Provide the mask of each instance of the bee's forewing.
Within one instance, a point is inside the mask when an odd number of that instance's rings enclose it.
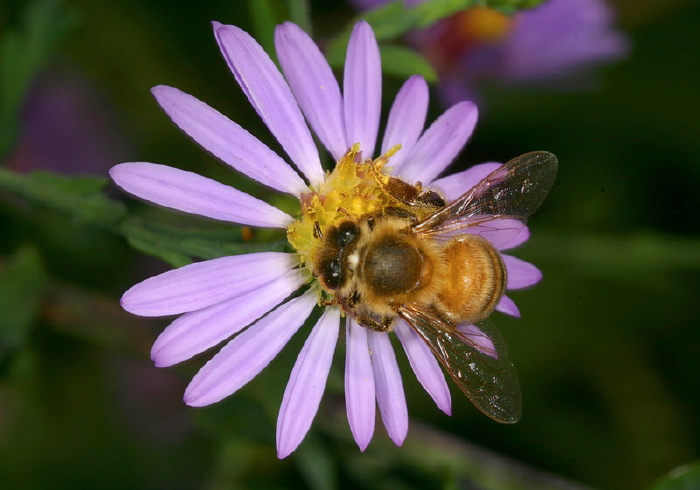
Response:
[[[519,421],[521,414],[521,393],[518,379],[513,366],[507,357],[507,353],[504,341],[494,326],[488,320],[459,328],[430,312],[414,305],[404,305],[399,310],[399,314],[424,340],[438,360],[469,399],[485,414],[497,421],[505,423],[513,423]]]
[[[538,151],[525,154],[515,158],[495,170],[458,199],[414,225],[412,230],[419,234],[435,235],[449,233],[481,224],[485,218],[494,219],[512,218],[524,220],[532,214],[544,200],[552,186],[556,176],[558,165],[557,157],[550,152]]]

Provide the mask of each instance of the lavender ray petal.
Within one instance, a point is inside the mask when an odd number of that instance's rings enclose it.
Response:
[[[415,75],[407,80],[399,91],[390,110],[381,149],[382,155],[396,144],[402,144],[401,150],[390,159],[390,164],[395,170],[391,173],[396,174],[402,163],[410,153],[424,128],[428,108],[429,96],[427,83],[423,77]]]
[[[290,216],[267,203],[231,187],[194,173],[162,165],[143,162],[131,162],[117,165],[110,169],[110,175],[114,182],[127,192],[143,199],[165,207],[192,214],[244,225],[278,228],[285,228],[294,221]]]
[[[472,102],[463,101],[453,106],[443,113],[425,132],[420,138],[400,168],[399,171],[405,178],[426,183],[431,182],[449,165],[465,145],[474,130],[478,116],[478,110]]]
[[[375,402],[375,386],[374,375],[367,337],[367,329],[362,327],[349,318],[346,322],[346,348],[345,381],[346,405],[348,420],[353,436],[361,451],[365,450],[372,438],[374,432],[376,411]]]
[[[441,369],[436,359],[426,344],[415,331],[404,321],[397,321],[395,331],[407,355],[410,364],[417,378],[426,391],[435,402],[439,409],[446,413],[447,415],[451,415],[451,398],[449,389]]]
[[[369,331],[368,336],[368,342],[372,356],[372,364],[374,372],[377,400],[381,416],[390,438],[397,446],[401,446],[407,434],[408,426],[408,414],[401,376],[393,349],[387,333],[374,331]]]
[[[232,73],[252,105],[275,137],[301,172],[307,177],[313,186],[318,186],[325,178],[320,162],[318,152],[298,105],[289,87],[274,63],[263,49],[249,34],[235,26],[224,25],[214,22],[213,26],[219,47]]]
[[[476,216],[470,219],[471,225],[463,231],[470,234],[477,234],[486,239],[493,244],[496,249],[501,250],[505,248],[512,248],[514,243],[519,244],[524,235],[523,229],[527,230],[527,226],[522,222],[518,220],[506,218],[501,218],[485,219],[485,216]],[[529,236],[529,232],[525,237]]]
[[[500,251],[507,250],[514,248],[520,245],[528,240],[530,236],[529,228],[522,222],[518,233],[512,234],[508,237],[504,234],[497,247]]]
[[[250,381],[266,367],[307,319],[317,302],[315,293],[309,292],[284,304],[253,324],[223,347],[210,361],[206,363],[194,377],[185,391],[184,400],[187,405],[199,407],[215,403],[232,394]]]
[[[346,140],[351,145],[359,142],[365,158],[371,158],[374,154],[380,118],[382,83],[381,63],[378,45],[372,29],[366,21],[359,21],[355,25],[351,35],[346,56],[343,87],[344,93],[344,107],[347,136]]]
[[[461,332],[462,336],[472,342],[477,348],[481,352],[491,357],[498,358],[498,352],[493,341],[482,331],[476,326],[472,324],[464,324],[457,327],[458,331]]]
[[[498,311],[505,314],[519,318],[521,315],[519,310],[517,306],[512,299],[505,295],[503,295],[498,303],[495,308]]]
[[[336,308],[327,308],[307,339],[298,357],[285,390],[277,422],[277,449],[279,459],[284,458],[293,452],[305,437],[318,410],[325,387],[337,341],[340,323],[340,311]]]
[[[472,167],[464,171],[452,174],[434,181],[430,184],[431,188],[441,191],[441,195],[446,198],[448,202],[456,200],[471,189],[493,171],[501,166],[501,163],[491,162],[472,166]]]
[[[141,316],[167,316],[202,309],[258,288],[285,275],[289,271],[298,265],[299,259],[296,254],[276,252],[263,252],[250,254],[223,257],[187,265],[147,279],[133,286],[122,295],[121,304],[126,311]]]
[[[507,273],[507,289],[522,289],[533,285],[539,282],[542,278],[542,273],[537,267],[530,263],[518,258],[508,255],[502,254],[502,258],[506,267]]]
[[[304,284],[304,277],[301,271],[295,269],[259,288],[203,309],[187,313],[174,321],[158,336],[151,350],[151,357],[157,367],[167,367],[188,359],[222,342],[271,310]]]
[[[275,33],[275,46],[283,72],[298,103],[308,122],[321,141],[335,159],[338,160],[343,156],[350,146],[346,140],[346,136],[342,97],[338,83],[330,67],[315,42],[298,26],[290,22],[277,26]]]
[[[161,106],[177,126],[205,149],[235,169],[255,180],[276,190],[298,196],[307,189],[305,183],[289,165],[273,151],[243,128],[216,110],[192,96],[175,88],[161,85],[153,88],[152,92]]]

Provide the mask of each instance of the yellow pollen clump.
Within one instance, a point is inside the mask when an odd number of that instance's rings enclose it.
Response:
[[[360,144],[355,144],[339,161],[332,172],[327,172],[325,181],[317,189],[301,195],[301,216],[287,228],[288,241],[302,257],[307,266],[316,249],[323,244],[319,237],[319,230],[322,234],[328,227],[349,220],[357,221],[366,214],[379,211],[388,206],[400,204],[385,191],[382,185],[388,180],[386,164],[389,158],[401,148],[397,145],[375,160],[368,159],[361,162]]]

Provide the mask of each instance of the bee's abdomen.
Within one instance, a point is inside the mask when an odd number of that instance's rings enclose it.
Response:
[[[467,235],[446,245],[443,255],[447,265],[442,278],[443,283],[437,296],[438,306],[454,323],[464,323],[480,321],[490,315],[505,291],[506,283],[506,270],[500,255],[488,241],[477,235]]]

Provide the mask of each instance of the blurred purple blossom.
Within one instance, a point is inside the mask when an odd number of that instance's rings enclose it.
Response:
[[[18,171],[47,170],[68,174],[86,174],[101,175],[117,161],[128,158],[131,154],[131,145],[121,129],[113,106],[97,86],[74,70],[64,67],[57,67],[50,70],[38,79],[29,92],[21,114],[19,138],[8,159],[8,167]]]
[[[441,96],[447,106],[459,100],[479,100],[479,91],[482,85],[530,86],[553,87],[564,89],[578,89],[584,87],[592,68],[616,61],[626,56],[630,49],[628,37],[614,27],[615,16],[613,9],[603,0],[548,0],[532,10],[520,11],[511,18],[492,9],[477,7],[462,11],[439,22],[427,29],[410,33],[407,40],[428,59],[438,72]],[[351,0],[355,7],[369,9],[384,4],[387,0]]]

